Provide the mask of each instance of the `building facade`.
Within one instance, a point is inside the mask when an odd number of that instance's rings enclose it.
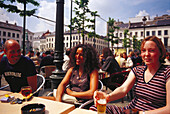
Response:
[[[79,44],[82,44],[83,43],[83,39],[81,34],[80,34],[76,31],[72,31],[72,35],[71,44],[70,41],[70,31],[65,31],[64,34],[64,50],[68,49],[69,47],[70,49],[70,43],[72,48],[73,47]],[[55,33],[51,33],[47,35],[43,38],[40,38],[40,47],[40,51],[43,51],[42,48],[41,47],[44,46],[43,48],[45,49],[44,51],[48,50],[53,50],[54,52],[55,46]],[[102,49],[108,46],[107,40],[106,42],[104,39],[105,38],[101,36],[101,38],[95,38],[95,47],[98,52],[101,53]],[[90,38],[89,39],[88,34],[89,33],[85,32],[84,41],[85,44],[89,44],[94,45],[94,38]]]
[[[23,28],[21,26],[17,26],[17,24],[16,23],[12,24],[8,23],[8,21],[4,22],[0,22],[0,46],[2,46],[5,42],[5,41],[9,39],[13,39],[19,42],[19,43],[22,49],[23,45]],[[25,39],[25,43],[26,49],[27,51],[32,50],[32,44],[34,33],[28,30],[26,30]]]
[[[142,20],[143,18],[143,17],[131,18],[129,22],[130,23],[121,23],[117,25],[120,29],[115,31],[114,34],[115,36],[119,37],[119,41],[118,47],[115,43],[114,47],[116,50],[117,46],[119,49],[122,49],[123,45],[124,34],[124,30],[129,30],[129,35],[126,37],[130,38],[130,43],[131,47],[129,49],[133,50],[131,49],[133,48],[132,46],[133,42],[132,39],[134,35],[137,39],[142,41],[144,38],[145,37],[149,36],[154,35],[161,39],[161,40],[164,44],[165,47],[168,52],[170,52],[170,15],[164,15],[162,16],[153,18],[155,19],[150,19],[149,16],[146,16],[147,21],[146,19],[145,26]],[[145,35],[144,33],[145,31]]]

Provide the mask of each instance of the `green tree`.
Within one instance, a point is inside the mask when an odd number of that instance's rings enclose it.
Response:
[[[128,34],[129,30],[127,28],[126,30],[125,28],[124,33],[123,46],[126,50],[127,53],[127,48],[130,47],[130,38],[126,37],[129,36],[129,32]]]
[[[24,16],[24,10],[19,9],[16,5],[11,5],[11,3],[16,3],[17,2],[23,4],[24,4],[25,0],[1,0],[0,3],[0,7],[5,9],[9,12],[14,13],[18,13],[20,16]],[[34,0],[26,0],[26,4],[30,3],[31,4],[35,6],[39,6],[39,3]],[[29,16],[33,15],[37,9],[31,9],[33,10],[28,10],[26,11],[26,15]]]
[[[116,42],[118,45],[118,37],[114,36],[115,29],[118,29],[118,27],[114,25],[115,21],[114,19],[109,17],[108,26],[108,34],[109,42],[111,42],[112,48],[112,52],[113,50],[113,46]]]
[[[95,15],[97,16],[97,12],[91,12],[89,8],[88,9],[88,4],[89,0],[75,0],[75,2],[77,6],[78,7],[74,7],[74,8],[73,12],[74,11],[76,16],[72,19],[73,23],[72,21],[73,25],[73,29],[79,30],[78,31],[79,34],[80,32],[83,38],[83,45],[84,43],[84,42],[85,28],[89,27],[87,28],[95,28],[95,26],[93,25],[89,25],[86,23],[94,23],[95,20],[87,18],[87,16],[88,14],[92,16],[96,16]]]
[[[13,13],[17,13],[21,16],[23,16],[23,55],[25,55],[25,27],[26,19],[26,15],[29,16],[33,15],[37,9],[27,10],[26,9],[26,4],[30,3],[31,4],[35,6],[39,6],[39,3],[34,0],[1,0],[0,3],[0,7],[5,9],[9,12]],[[20,3],[24,5],[24,10],[19,9],[16,5],[10,5],[13,3],[17,3],[15,2]]]
[[[91,16],[95,17],[93,18],[95,19],[87,19],[87,21],[93,23],[91,25],[87,25],[88,28],[93,29],[91,30],[93,31],[88,33],[88,37],[91,38],[93,37],[94,39],[94,48],[95,46],[96,39],[95,41],[96,36],[98,39],[99,37],[100,36],[96,34],[96,16],[100,17],[99,16],[97,13],[97,11],[93,11],[95,12],[91,12]]]
[[[137,40],[137,38],[134,34],[133,39],[133,49],[135,50],[139,50],[140,52],[141,40]]]

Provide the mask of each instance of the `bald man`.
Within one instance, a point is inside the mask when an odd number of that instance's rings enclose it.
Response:
[[[32,87],[32,88],[34,92],[37,88],[37,79],[35,66],[32,60],[28,58],[21,55],[21,51],[19,43],[15,40],[11,39],[9,40],[7,40],[4,45],[4,52],[6,55],[6,57],[3,57],[0,63],[0,75],[4,74],[5,79],[8,83],[12,92],[20,92],[22,86],[28,86],[28,85]]]

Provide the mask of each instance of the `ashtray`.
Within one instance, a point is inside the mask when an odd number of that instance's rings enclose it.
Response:
[[[21,113],[24,114],[45,114],[45,105],[44,104],[40,104],[36,103],[34,104],[30,104],[26,105],[21,108]]]

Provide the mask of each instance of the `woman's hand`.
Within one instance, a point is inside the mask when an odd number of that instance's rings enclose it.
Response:
[[[123,111],[125,114],[139,114],[139,111],[136,109],[127,109]]]
[[[106,99],[108,102],[107,95],[107,94],[101,91],[95,91],[93,96],[94,100],[94,103],[97,108],[97,100],[102,99]]]
[[[66,88],[65,92],[69,95],[73,95],[71,93],[73,92],[68,88]]]

